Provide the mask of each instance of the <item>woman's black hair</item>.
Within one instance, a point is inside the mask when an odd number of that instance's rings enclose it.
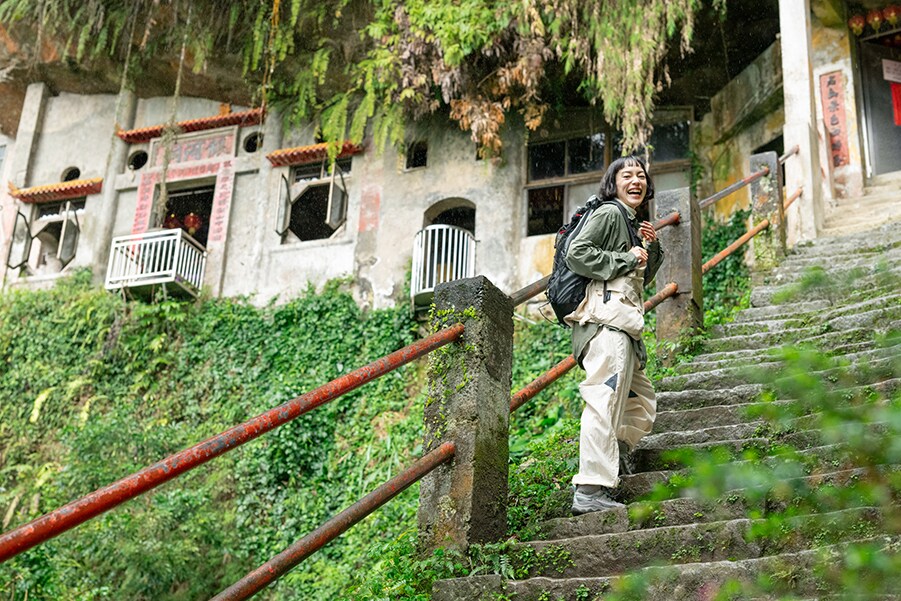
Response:
[[[598,195],[602,200],[608,200],[617,198],[616,176],[618,172],[627,166],[631,166],[636,164],[641,167],[646,176],[647,188],[644,200],[645,202],[654,198],[655,191],[652,179],[643,160],[639,157],[634,155],[630,155],[616,159],[611,163],[601,181],[600,187]]]

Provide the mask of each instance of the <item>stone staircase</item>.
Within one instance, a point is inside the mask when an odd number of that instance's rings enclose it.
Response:
[[[844,199],[836,199],[830,202],[825,211],[823,227],[826,236],[840,235],[864,230],[878,224],[901,220],[901,174],[893,173],[872,178],[864,190],[864,194],[860,197]]]
[[[657,384],[659,414],[653,434],[645,438],[636,453],[638,473],[624,477],[617,491],[626,508],[550,520],[542,525],[540,540],[517,543],[511,555],[518,570],[513,578],[485,575],[435,582],[432,601],[487,600],[543,601],[604,599],[612,590],[616,599],[714,600],[781,597],[720,588],[756,582],[760,574],[776,574],[775,584],[796,599],[840,598],[842,590],[824,590],[823,566],[840,565],[847,545],[863,541],[883,550],[886,557],[896,557],[901,541],[898,513],[864,499],[799,512],[794,501],[769,492],[755,494],[755,486],[739,478],[752,463],[767,470],[789,490],[834,491],[838,500],[849,484],[877,473],[897,476],[899,465],[860,465],[841,442],[824,441],[816,427],[818,414],[801,413],[777,429],[756,414],[800,402],[788,393],[764,400],[762,393],[834,382],[848,398],[863,391],[888,397],[901,388],[901,337],[878,340],[889,331],[901,331],[901,223],[890,223],[868,232],[817,241],[796,248],[784,262],[753,289],[750,308],[742,312],[733,323],[713,329],[700,354]],[[801,342],[842,359],[845,366],[820,365],[788,381],[771,349]],[[722,470],[721,479],[736,473],[736,489],[719,490],[713,497],[674,486],[681,480],[689,482],[696,471]],[[790,507],[778,537],[759,536],[768,516]],[[696,463],[692,458],[715,447],[724,464]],[[897,432],[899,426],[876,423],[866,426],[873,433]],[[865,598],[901,598],[900,586]],[[786,445],[796,448],[791,462],[772,451]],[[567,514],[566,499],[561,498],[560,516]],[[636,582],[643,583],[639,592],[628,593]],[[675,494],[660,500],[668,486]],[[897,509],[897,497],[888,506]]]

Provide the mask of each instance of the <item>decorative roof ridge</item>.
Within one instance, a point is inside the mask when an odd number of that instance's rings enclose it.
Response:
[[[265,156],[274,167],[292,166],[324,160],[328,155],[329,143],[323,143],[279,149],[271,152]],[[362,153],[364,149],[363,145],[346,140],[341,145],[337,158],[343,158]]]
[[[184,133],[200,131],[235,125],[244,126],[259,125],[262,121],[264,113],[262,107],[239,112],[228,113],[202,118],[177,122],[174,126]],[[116,135],[124,141],[131,144],[145,142],[162,135],[167,124],[160,124],[146,127],[128,130],[122,130],[117,128]]]
[[[99,193],[102,189],[103,178],[82,179],[41,185],[24,188],[17,188],[11,180],[8,183],[9,195],[25,203],[40,203],[75,198]]]

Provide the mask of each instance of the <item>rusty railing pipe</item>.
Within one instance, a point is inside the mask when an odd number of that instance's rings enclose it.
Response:
[[[644,303],[644,309],[646,313],[657,306],[665,300],[675,295],[678,291],[678,285],[674,282],[670,282]]]
[[[711,205],[762,177],[769,175],[769,167],[764,168],[750,175],[745,178],[730,185],[722,190],[699,202],[699,208],[703,209]]]
[[[237,601],[247,599],[263,589],[329,542],[337,537],[443,463],[451,459],[454,455],[456,448],[454,442],[445,442],[402,472],[326,522],[316,529],[214,597],[209,601]]]
[[[576,362],[573,356],[569,355],[568,357],[557,364],[521,389],[511,397],[510,406],[510,413],[516,410],[551,384],[567,373],[576,366]]]
[[[770,223],[768,219],[765,219],[759,223],[727,247],[715,255],[702,266],[702,275],[706,273],[760,232],[768,227]]]
[[[546,290],[551,275],[548,275],[532,283],[512,294],[511,297],[514,307],[523,303]]]
[[[657,221],[653,225],[655,230],[659,230],[669,226],[671,226],[679,224],[681,219],[681,214],[677,211],[675,211]]]
[[[797,144],[789,150],[778,159],[780,164],[784,164],[792,155],[798,154],[800,150],[800,146]]]
[[[458,323],[368,364],[232,428],[85,496],[0,536],[0,563],[34,546],[43,542],[170,480],[183,473],[294,419],[303,414],[395,369],[456,340],[463,334],[464,326]]]
[[[783,210],[785,211],[801,196],[803,191],[803,187],[799,187],[790,197],[786,199],[783,205]]]

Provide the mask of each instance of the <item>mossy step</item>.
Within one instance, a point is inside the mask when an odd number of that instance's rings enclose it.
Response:
[[[556,540],[588,535],[617,533],[659,527],[728,520],[745,518],[752,510],[760,515],[784,509],[786,501],[770,495],[749,494],[749,489],[740,488],[728,492],[716,499],[704,499],[684,497],[665,500],[657,502],[639,501],[624,507],[589,513],[577,516],[551,519],[540,525],[538,538],[545,540]],[[843,487],[869,473],[868,469],[856,468],[784,480],[790,491],[802,486],[808,488]]]
[[[701,345],[704,353],[712,353],[751,349],[760,350],[779,347],[784,345],[801,343],[827,351],[841,345],[871,340],[877,335],[901,328],[901,319],[893,319],[883,321],[840,327],[832,322],[813,327],[791,329],[776,333],[765,333],[742,336],[735,336],[706,340]]]
[[[691,361],[676,366],[675,371],[697,364],[709,364],[715,367],[732,367],[764,361],[771,361],[778,356],[778,349],[742,349],[737,350],[700,354],[695,356]],[[878,347],[875,337],[867,340],[860,340],[834,346],[827,352],[834,356],[870,349]]]
[[[717,405],[692,409],[672,410],[658,412],[651,435],[667,432],[675,432],[719,427],[758,421],[759,418],[749,415],[754,411],[773,406],[785,408],[797,402],[792,400],[786,400],[767,403],[745,403],[729,405]]]
[[[739,312],[735,319],[735,322],[749,322],[758,320],[777,319],[784,317],[795,317],[801,315],[805,315],[826,309],[833,305],[827,300],[815,300],[813,301],[802,301],[788,305],[771,305],[759,307],[750,307]]]
[[[516,544],[514,556],[519,558],[519,569],[531,576],[549,576],[557,578],[587,577],[615,575],[661,562],[689,563],[751,558],[803,550],[817,543],[836,543],[865,534],[872,535],[883,522],[882,512],[872,506],[796,517],[786,520],[788,536],[769,538],[754,537],[752,530],[764,524],[765,520],[735,519],[714,522],[667,526],[609,534],[589,535],[551,541],[533,541]]]
[[[794,599],[809,595],[811,599],[825,599],[822,595],[824,580],[816,568],[841,565],[846,549],[852,544],[877,544],[887,552],[898,547],[899,537],[884,536],[862,537],[847,542],[800,551],[774,554],[762,557],[649,567],[644,568],[630,576],[630,581],[644,583],[634,598],[674,601],[693,601],[718,598],[717,593],[729,582],[756,584],[763,574],[775,590],[772,599],[783,598],[787,595]],[[621,576],[595,576],[576,578],[535,577],[523,580],[507,580],[496,574],[459,579],[437,581],[433,586],[432,601],[452,601],[502,599],[514,599],[518,601],[599,601],[612,590],[625,588]],[[886,598],[896,599],[897,595],[887,589]],[[882,595],[868,599],[883,599]]]
[[[821,300],[828,300],[834,304],[840,301],[847,303],[874,297],[890,295],[897,292],[898,285],[895,279],[901,275],[901,267],[894,267],[888,270],[870,273],[854,280],[854,289],[843,286],[812,287],[807,290],[800,290],[797,281],[792,280],[772,285],[760,285],[752,288],[750,299],[750,307],[777,306],[791,307],[795,302]],[[830,276],[835,277],[838,272],[830,272]]]
[[[719,405],[727,405],[744,404],[756,399],[764,390],[764,386],[760,384],[742,384],[742,385],[721,389],[686,389],[657,392],[657,411],[689,409]]]
[[[693,361],[677,367],[677,375],[664,378],[659,381],[661,391],[666,387],[670,389],[669,378],[673,378],[684,383],[686,387],[699,388],[711,386],[720,387],[729,382],[744,383],[779,369],[782,365],[777,354],[768,352],[752,356],[743,361],[697,362]],[[877,345],[873,343],[866,345],[855,344],[856,350],[852,351],[849,345],[844,345],[845,353],[832,353],[838,362],[854,364],[864,362],[870,362],[888,357],[898,356],[901,349],[901,340],[891,340],[893,344]],[[705,382],[702,386],[699,382]]]

